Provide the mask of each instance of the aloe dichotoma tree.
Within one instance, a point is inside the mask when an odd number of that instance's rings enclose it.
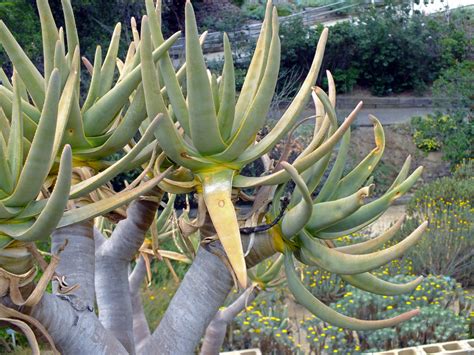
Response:
[[[161,4],[148,0],[140,31],[132,18],[132,39],[125,60],[117,58],[121,27],[117,24],[104,60],[99,46],[93,61],[81,58],[86,71],[81,73],[79,40],[70,0],[62,0],[65,29],[57,27],[47,0],[37,0],[43,40],[44,71],[37,70],[5,25],[0,20],[0,42],[15,68],[11,79],[0,70],[0,294],[0,319],[25,332],[34,353],[40,353],[36,334],[41,334],[54,352],[98,354],[104,353],[193,354],[213,317],[204,342],[203,353],[217,353],[222,342],[222,329],[240,306],[218,313],[232,287],[247,288],[246,294],[256,295],[248,287],[268,288],[276,284],[280,269],[284,265],[287,284],[297,301],[321,319],[341,327],[364,330],[393,326],[418,314],[417,309],[387,320],[360,320],[341,315],[314,298],[303,286],[295,271],[294,259],[341,275],[344,281],[370,292],[389,295],[408,292],[419,284],[420,278],[406,284],[393,284],[376,278],[370,271],[401,255],[420,238],[426,223],[397,245],[378,251],[400,228],[402,221],[381,235],[367,242],[337,248],[331,240],[358,231],[376,220],[398,198],[411,188],[421,173],[421,167],[410,174],[410,158],[386,193],[367,204],[363,201],[374,189],[369,179],[385,148],[384,130],[377,119],[372,116],[376,146],[353,170],[343,175],[350,143],[350,130],[362,103],[339,125],[335,112],[336,93],[333,78],[328,71],[329,93],[315,87],[329,30],[322,31],[311,67],[296,96],[273,129],[264,138],[257,138],[267,115],[278,79],[280,48],[277,11],[268,0],[263,27],[242,89],[237,96],[231,45],[224,33],[225,63],[221,77],[208,72],[201,48],[205,33],[199,37],[191,2],[185,4],[186,63],[176,71],[167,51],[180,35],[176,34],[165,40],[161,31]],[[149,331],[138,290],[147,272],[148,254],[192,263],[156,330]],[[266,154],[298,124],[299,116],[312,97],[315,107],[314,138],[291,164],[285,155],[274,165]],[[171,198],[163,212],[156,212],[165,193],[180,194],[196,192],[199,203],[197,218],[190,220],[186,212],[177,221]],[[107,183],[111,178],[134,167],[143,169],[139,177],[121,192],[114,192]],[[158,249],[158,241],[172,234],[178,234],[183,247],[181,254]],[[242,168],[258,158],[265,162],[266,174],[254,177],[240,175]],[[243,216],[235,207],[240,197],[254,201],[250,212]],[[251,269],[274,254],[281,254],[269,270]],[[290,179],[297,184],[289,201],[281,198]],[[37,250],[36,242],[51,241],[50,252]],[[336,159],[326,179],[322,178],[339,143]],[[112,233],[104,233],[103,218],[111,220]],[[85,92],[80,80],[87,74],[92,78]],[[123,157],[113,162],[104,158],[118,152]],[[52,279],[53,292],[44,291]],[[252,197],[241,189],[254,189]],[[50,254],[49,263],[44,260],[43,254]],[[34,278],[40,268],[43,276]]]

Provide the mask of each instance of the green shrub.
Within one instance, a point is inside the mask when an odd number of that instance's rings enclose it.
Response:
[[[451,276],[466,286],[472,285],[474,278],[474,208],[471,203],[474,199],[474,179],[472,175],[467,179],[458,179],[450,177],[442,178],[420,188],[416,193],[407,207],[409,218],[400,235],[405,235],[413,230],[424,220],[429,220],[429,227],[418,243],[405,254],[413,263],[413,271],[417,274],[431,274]]]
[[[352,67],[348,69],[335,69],[333,74],[336,85],[338,89],[338,93],[348,93],[352,91],[357,82],[358,78],[360,74],[360,70]]]
[[[307,266],[301,268],[301,272],[304,284],[308,287],[312,294],[322,301],[328,303],[333,302],[341,298],[344,293],[344,284],[339,276],[320,269],[316,267],[311,267]]]
[[[413,139],[416,146],[423,151],[428,152],[441,150],[445,159],[454,165],[462,161],[473,157],[473,149],[472,142],[474,138],[474,120],[468,119],[462,116],[455,114],[451,115],[438,112],[423,117],[419,116],[413,117],[411,121]]]
[[[245,2],[245,0],[231,0],[232,3],[237,6],[241,7]]]
[[[392,317],[402,312],[419,307],[421,311],[420,315],[395,327],[371,331],[360,331],[356,333],[327,325],[314,317],[304,322],[303,326],[308,334],[307,338],[310,343],[312,350],[319,354],[323,351],[330,353],[338,352],[344,354],[373,351],[380,351],[411,346],[460,339],[469,337],[468,329],[471,318],[469,313],[472,307],[472,300],[456,281],[448,277],[429,276],[410,294],[399,296],[380,296],[362,291],[351,286],[347,286],[347,291],[342,299],[331,306],[348,315],[368,319],[378,319]],[[393,282],[406,282],[413,278],[401,275],[389,279]],[[454,308],[455,304],[460,305],[455,312]]]
[[[288,308],[283,289],[278,289],[274,292],[266,292],[261,294],[243,311],[236,317],[228,330],[228,334],[223,346],[223,350],[234,350],[250,348],[259,348],[265,354],[297,354],[301,346],[294,336],[294,328],[289,321],[288,314]]]
[[[447,109],[449,113],[456,115],[467,121],[472,120],[472,114],[474,106],[474,84],[472,78],[472,74],[474,71],[474,61],[470,60],[467,60],[462,62],[458,63],[442,72],[437,80],[433,84],[433,95],[434,105],[440,108]]]
[[[263,20],[265,15],[265,6],[262,4],[249,4],[244,7],[244,14],[246,18],[257,20]]]
[[[445,17],[428,16],[417,13],[410,16],[409,7],[388,5],[382,12],[373,8],[360,12],[357,20],[339,23],[331,27],[330,39],[325,50],[323,69],[329,69],[334,75],[339,92],[349,92],[355,84],[370,89],[374,95],[385,95],[410,90],[421,92],[438,77],[441,70],[465,59],[469,52],[469,41],[467,36],[469,15],[464,12],[451,13],[451,18],[448,22]],[[296,18],[281,26],[281,36],[285,38],[282,44],[281,68],[288,69],[307,70],[311,64],[312,54],[322,27],[313,28],[303,25],[301,18]],[[322,77],[318,80],[321,84]]]
[[[465,46],[467,42],[467,36],[462,30],[458,30],[443,18],[422,15],[416,13],[410,16],[410,6],[388,6],[381,12],[371,9],[360,14],[358,22],[359,29],[358,50],[358,56],[354,64],[361,72],[360,85],[369,86],[374,95],[384,95],[409,90],[424,91],[426,85],[436,79],[439,71],[456,61],[464,59],[466,55]]]
[[[467,159],[469,160],[464,160],[460,163],[455,166],[455,169],[453,173],[453,178],[457,180],[466,180],[472,178],[474,175],[474,159]]]
[[[0,17],[5,23],[8,28],[12,29],[15,37],[22,47],[29,58],[34,58],[35,65],[42,67],[43,58],[42,57],[41,34],[40,25],[36,14],[34,5],[30,1],[22,0],[16,1],[5,1],[0,2]],[[9,61],[1,45],[0,47],[0,66],[5,69],[11,71],[11,67],[6,65]]]

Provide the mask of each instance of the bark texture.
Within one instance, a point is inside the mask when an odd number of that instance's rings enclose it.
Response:
[[[233,285],[232,277],[220,258],[200,247],[191,267],[186,274],[159,325],[152,335],[138,351],[143,354],[193,354],[208,325],[224,302]],[[271,237],[267,233],[256,234],[252,249],[246,259],[248,267],[252,267],[262,260],[274,254],[276,250]],[[250,238],[243,236],[244,249],[246,249]]]
[[[148,323],[145,316],[140,289],[146,275],[146,266],[142,255],[140,256],[134,269],[129,278],[129,283],[132,306],[133,318],[133,330],[135,346],[139,348],[143,341],[148,338],[151,334]]]
[[[94,313],[86,309],[82,311],[77,311],[70,302],[51,294],[45,294],[40,302],[34,308],[32,312],[32,316],[42,323],[46,328],[53,339],[58,349],[64,354],[129,354],[119,341],[103,327]]]
[[[228,326],[237,315],[250,303],[254,300],[258,293],[258,289],[253,287],[249,287],[228,307],[218,311],[206,330],[203,343],[201,350],[201,355],[212,355],[219,354],[220,349],[224,341]]]
[[[94,254],[95,248],[94,241],[93,226],[92,222],[83,222],[78,224],[57,229],[53,232],[51,250],[53,254],[57,254],[60,249],[63,249],[60,255],[60,262],[56,270],[57,274],[65,277],[66,282],[71,286],[77,284],[81,286],[68,295],[76,301],[75,302],[84,304],[82,305],[93,309],[95,302],[95,289],[94,284],[95,262]],[[53,283],[55,294],[57,290],[57,285]]]
[[[127,218],[119,222],[110,239],[102,243],[96,252],[96,275],[95,286],[99,311],[99,318],[101,322],[124,346],[130,354],[135,354],[135,347],[133,331],[133,319],[132,302],[129,288],[128,275],[130,263],[143,243],[145,235],[155,216],[158,203],[145,200],[136,200],[127,208]]]

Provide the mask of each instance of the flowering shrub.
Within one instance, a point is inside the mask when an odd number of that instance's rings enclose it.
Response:
[[[412,260],[415,273],[444,275],[453,277],[464,285],[472,285],[474,273],[473,261],[474,253],[474,207],[472,203],[474,199],[474,178],[470,177],[466,179],[446,178],[440,179],[419,189],[408,206],[409,219],[402,230],[402,234],[414,229],[421,220],[429,220],[429,227],[417,245],[406,254],[406,258]]]
[[[441,342],[457,339],[468,338],[469,325],[471,320],[472,299],[455,280],[449,277],[437,276],[429,276],[410,294],[398,296],[379,296],[362,291],[351,286],[347,286],[347,291],[342,299],[331,306],[348,315],[368,319],[379,319],[393,316],[414,306],[420,307],[421,314],[409,321],[402,323],[396,327],[364,332],[360,331],[356,333],[328,325],[316,318],[312,317],[303,322],[302,326],[306,331],[308,340],[311,348],[316,354],[331,353],[354,354],[354,353],[386,350],[429,343]],[[400,275],[388,279],[393,282],[408,282],[413,277]]]
[[[295,327],[290,322],[288,316],[288,308],[284,297],[284,293],[282,289],[278,289],[273,292],[266,292],[262,294],[235,318],[228,331],[228,336],[224,344],[223,349],[228,350],[237,349],[260,348],[264,354],[294,354],[300,351],[301,346],[294,335],[295,331]]]
[[[421,150],[425,152],[437,151],[441,150],[444,154],[444,158],[454,164],[461,162],[464,159],[472,158],[473,154],[472,147],[472,142],[474,135],[474,121],[465,117],[454,114],[443,114],[439,112],[423,116],[416,116],[411,119],[411,124],[414,144]]]

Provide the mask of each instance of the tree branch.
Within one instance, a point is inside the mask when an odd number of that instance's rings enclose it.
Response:
[[[129,277],[129,285],[131,297],[133,320],[133,330],[134,340],[136,348],[139,348],[142,342],[151,335],[148,323],[144,313],[143,303],[141,298],[140,287],[146,275],[146,265],[143,256],[139,256],[137,263],[133,271]]]
[[[61,299],[57,296],[48,293],[43,296],[41,300],[33,309],[31,315],[44,325],[53,339],[55,344],[63,354],[128,354],[122,344],[105,329],[96,317],[95,313],[88,310],[78,311],[74,308],[70,302]]]
[[[158,206],[157,202],[145,200],[136,200],[130,204],[127,210],[127,218],[118,223],[111,237],[102,244],[96,252],[96,282],[95,286],[99,311],[99,318],[106,329],[110,330],[131,354],[135,353],[133,329],[132,303],[128,279],[128,270],[130,262],[134,258],[143,242],[145,235],[153,220]]]
[[[208,252],[203,248],[199,248],[196,258],[188,271],[165,313],[158,327],[139,350],[140,353],[149,354],[155,353],[166,354],[189,354],[194,353],[196,347],[213,317],[224,302],[233,285],[232,278],[228,270],[218,256]],[[254,245],[246,259],[248,268],[252,266],[277,252],[271,236],[266,233],[256,234]],[[244,248],[248,245],[250,238],[246,236],[242,236]]]
[[[237,315],[243,310],[244,310],[248,303],[252,302],[258,294],[258,288],[251,286],[244,291],[229,307],[219,310],[214,317],[206,330],[203,343],[201,350],[201,355],[211,355],[218,354],[224,341],[228,326]]]
[[[93,236],[93,225],[92,221],[87,221],[57,229],[53,232],[51,250],[53,254],[57,254],[60,249],[64,248],[60,255],[60,261],[55,273],[66,277],[66,281],[70,286],[78,284],[80,287],[71,292],[69,296],[74,298],[76,302],[83,304],[83,306],[93,309],[95,302],[94,271],[95,271],[95,248]],[[57,283],[53,281],[53,290],[57,294]]]

